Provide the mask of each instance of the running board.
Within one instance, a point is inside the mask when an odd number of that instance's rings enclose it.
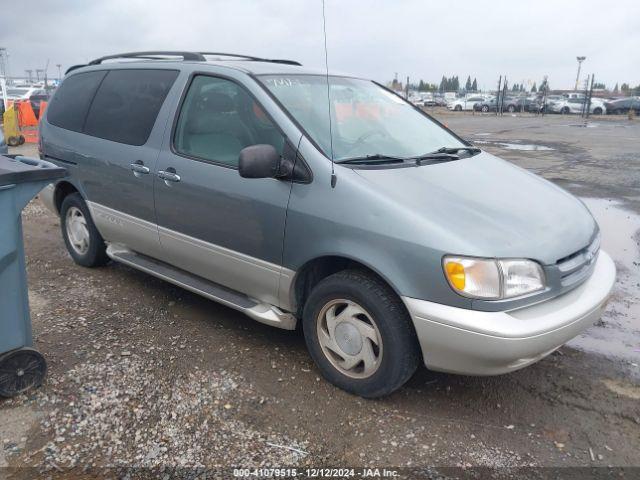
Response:
[[[129,266],[169,282],[207,298],[239,311],[259,322],[287,330],[295,330],[297,320],[292,314],[284,312],[272,305],[258,302],[241,293],[192,274],[163,262],[111,243],[107,249],[107,254],[112,260]]]

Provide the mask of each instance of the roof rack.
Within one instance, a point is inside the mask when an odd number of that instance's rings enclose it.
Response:
[[[102,63],[107,60],[120,59],[136,59],[159,60],[163,57],[181,57],[183,61],[207,61],[205,56],[224,57],[231,57],[243,60],[274,63],[302,66],[299,62],[285,59],[268,59],[240,54],[217,52],[200,52],[178,51],[144,51],[142,52],[135,52],[123,53],[106,56],[90,61],[87,65],[97,65]]]
[[[199,61],[203,62],[207,61],[206,56],[217,57],[232,57],[241,60],[274,63],[298,66],[302,66],[302,64],[294,60],[280,59],[269,59],[239,54],[216,52],[199,52],[177,51],[145,51],[141,52],[135,52],[123,53],[105,56],[90,61],[87,65],[98,65],[107,60],[124,59],[132,59],[161,60],[165,57],[181,57],[183,61]],[[66,70],[65,75],[72,71],[85,66],[81,64],[72,66]]]
[[[183,61],[206,61],[206,58],[202,54],[194,52],[176,51],[145,51],[141,52],[133,52],[117,54],[106,56],[90,61],[87,65],[97,65],[102,63],[107,60],[123,58],[142,59],[148,59],[152,60],[161,59],[160,57],[182,57]]]
[[[234,57],[243,60],[274,63],[285,64],[289,65],[302,66],[302,64],[298,62],[293,60],[283,59],[269,59],[251,56],[239,54],[226,53],[218,52],[197,52],[204,56],[232,57]]]

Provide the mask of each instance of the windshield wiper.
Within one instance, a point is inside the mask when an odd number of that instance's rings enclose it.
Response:
[[[423,162],[433,163],[451,161],[459,159],[459,156],[448,153],[442,152],[432,152],[420,156],[414,157],[417,166],[423,165]]]
[[[466,151],[473,155],[481,152],[480,148],[474,147],[442,147],[431,153],[440,153],[455,154],[460,151]]]
[[[341,164],[373,164],[390,163],[394,163],[403,162],[411,159],[412,158],[401,157],[382,154],[375,153],[360,157],[356,157],[340,160],[334,163]]]

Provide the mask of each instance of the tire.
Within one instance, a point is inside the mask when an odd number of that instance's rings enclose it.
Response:
[[[95,267],[105,265],[109,261],[104,240],[96,228],[86,204],[82,197],[79,193],[72,193],[65,197],[60,208],[60,220],[62,235],[68,251],[75,263],[87,267]]]
[[[514,113],[516,111],[516,107],[513,105],[509,105],[507,108],[508,112],[510,113]]]
[[[570,113],[570,109],[567,107],[563,107],[560,112],[562,114],[568,114]]]
[[[311,356],[325,379],[341,389],[366,398],[378,398],[389,394],[399,388],[413,375],[421,360],[420,350],[410,317],[403,303],[391,288],[382,281],[369,273],[357,270],[345,270],[325,278],[315,286],[305,304],[303,312],[303,328],[306,343]],[[330,323],[329,318],[338,320]],[[344,364],[351,361],[351,366]]]
[[[18,136],[9,136],[6,142],[8,146],[15,147],[20,145],[20,140]]]
[[[598,107],[596,107],[593,112],[596,115],[601,115],[603,112],[602,108]]]
[[[21,134],[18,138],[19,142],[19,145],[23,145],[24,144],[26,140],[24,136],[22,135]]]
[[[457,105],[454,107],[454,111],[462,111],[462,109],[461,105]]]
[[[43,356],[35,350],[30,348],[22,348],[0,356],[0,396],[5,397],[14,397],[34,387],[38,387],[43,383],[47,370],[47,365]]]
[[[489,112],[489,107],[488,105],[484,105],[481,107],[481,111],[485,113]]]

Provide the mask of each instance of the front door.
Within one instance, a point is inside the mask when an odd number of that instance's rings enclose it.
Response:
[[[193,77],[183,100],[174,130],[166,139],[158,161],[154,190],[157,221],[164,260],[185,270],[268,303],[277,304],[287,203],[292,182],[274,179],[244,179],[238,173],[239,152],[246,146],[257,144],[272,144],[282,155],[286,142],[284,136],[244,87],[232,80],[203,74]]]

